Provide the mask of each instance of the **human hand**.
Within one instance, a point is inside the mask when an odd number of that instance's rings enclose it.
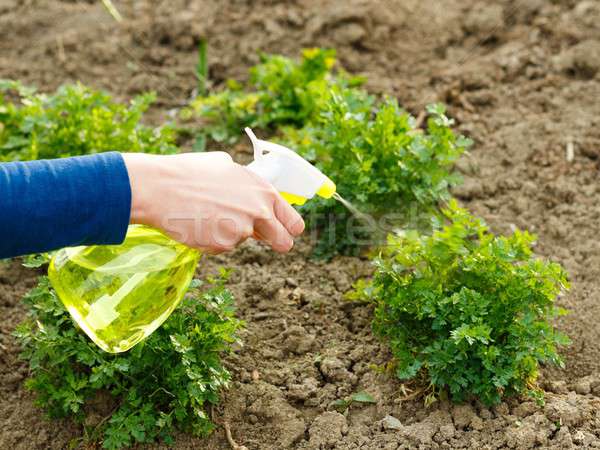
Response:
[[[128,171],[132,192],[131,223],[142,224],[161,229],[176,240],[189,246],[215,254],[231,250],[250,236],[269,244],[277,252],[288,252],[293,246],[293,239],[304,231],[304,222],[296,210],[288,204],[270,184],[239,164],[235,163],[226,152],[208,152],[161,156],[136,153],[122,154]]]

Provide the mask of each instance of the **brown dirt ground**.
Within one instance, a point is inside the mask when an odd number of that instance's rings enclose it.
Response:
[[[126,20],[117,25],[97,1],[0,0],[0,77],[17,78],[47,91],[74,80],[111,91],[123,99],[152,88],[160,97],[152,117],[159,121],[170,109],[182,106],[193,93],[196,43],[201,36],[209,37],[211,78],[216,85],[228,77],[243,78],[260,51],[296,55],[303,46],[334,46],[345,69],[369,76],[369,90],[395,95],[412,113],[418,113],[426,103],[436,100],[447,102],[460,130],[476,139],[475,149],[458,164],[466,183],[454,192],[474,213],[483,216],[497,232],[509,232],[514,225],[539,233],[538,254],[560,262],[570,271],[573,289],[558,302],[573,311],[557,324],[572,337],[573,345],[564,351],[566,370],[544,369],[540,380],[548,393],[545,408],[516,398],[489,410],[476,403],[454,406],[442,402],[425,409],[421,400],[403,401],[399,383],[375,372],[369,366],[390,358],[385,348],[370,335],[370,309],[341,299],[355,278],[370,271],[367,260],[343,257],[326,264],[308,260],[309,247],[301,243],[291,256],[275,256],[259,245],[249,244],[228,256],[207,259],[200,270],[203,274],[225,264],[238,270],[230,283],[238,302],[240,316],[248,321],[244,347],[227,359],[236,383],[224,396],[217,417],[230,422],[235,440],[251,449],[560,448],[600,448],[600,288],[597,281],[600,274],[600,186],[598,179],[600,155],[600,3],[596,0],[497,0],[493,1],[449,0],[327,1],[323,0],[115,1]],[[0,419],[0,449],[61,449],[83,432],[72,422],[47,422],[21,384],[28,370],[17,358],[18,349],[9,334],[24,315],[18,299],[34,283],[34,275],[14,262],[0,267]],[[378,400],[376,406],[353,406],[343,415],[331,409],[331,402],[364,388]],[[228,449],[221,429],[205,440],[179,435],[175,448]],[[573,146],[573,159],[567,158],[567,146]]]

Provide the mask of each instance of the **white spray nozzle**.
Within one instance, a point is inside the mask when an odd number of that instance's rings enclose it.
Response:
[[[316,195],[326,198],[332,197],[336,190],[335,184],[313,165],[290,149],[281,145],[258,139],[249,127],[244,129],[250,138],[254,148],[254,161],[246,167],[273,185],[289,203],[301,205]]]

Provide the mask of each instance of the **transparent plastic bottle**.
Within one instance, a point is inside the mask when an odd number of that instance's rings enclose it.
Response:
[[[131,225],[125,240],[121,245],[76,247],[60,250],[51,261],[49,269],[49,278],[60,299],[78,324],[99,347],[106,351],[114,353],[126,351],[149,335],[164,322],[181,301],[193,277],[200,256],[199,252],[175,241],[156,229],[138,225]]]

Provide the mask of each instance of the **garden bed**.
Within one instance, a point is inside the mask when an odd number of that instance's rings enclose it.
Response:
[[[474,213],[484,218],[496,233],[509,233],[514,226],[538,233],[537,255],[560,262],[570,274],[572,288],[558,303],[572,312],[557,324],[574,342],[563,351],[566,369],[543,369],[539,382],[547,392],[545,406],[516,398],[491,409],[475,402],[457,406],[442,401],[425,408],[422,397],[411,400],[398,381],[371,368],[390,359],[389,351],[371,333],[372,309],[343,299],[355,278],[371,273],[367,259],[339,257],[327,263],[311,260],[307,240],[301,241],[290,256],[275,255],[259,244],[249,243],[231,254],[202,260],[198,274],[214,273],[222,264],[235,269],[228,285],[236,296],[239,316],[247,322],[243,346],[225,360],[235,381],[212,416],[217,424],[228,423],[236,441],[250,449],[503,448],[580,448],[600,446],[600,286],[597,280],[600,273],[600,189],[599,185],[600,131],[600,6],[594,1],[555,2],[538,0],[480,2],[451,0],[352,2],[303,1],[299,2],[238,2],[234,1],[114,2],[127,20],[118,25],[98,2],[0,1],[0,78],[14,78],[49,92],[65,82],[78,80],[124,99],[151,89],[159,95],[150,117],[158,123],[188,101],[196,84],[194,71],[198,38],[208,37],[212,81],[217,84],[230,77],[243,78],[261,51],[295,56],[303,46],[336,47],[341,65],[350,72],[367,74],[369,91],[394,95],[416,116],[430,101],[446,102],[460,132],[476,140],[473,149],[457,164],[466,181],[453,193]],[[13,262],[0,265],[0,389],[1,449],[63,448],[83,437],[83,428],[68,421],[48,422],[22,385],[28,370],[10,333],[25,316],[20,297],[34,285],[36,274]],[[175,448],[229,449],[221,427],[206,440],[177,435]],[[377,402],[352,404],[345,415],[330,407],[331,403],[366,390]],[[110,405],[100,397],[90,408],[87,426],[93,426],[110,412]]]

